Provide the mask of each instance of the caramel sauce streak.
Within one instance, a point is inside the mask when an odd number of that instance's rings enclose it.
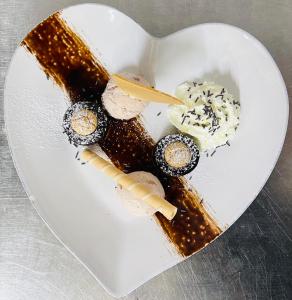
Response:
[[[36,58],[42,67],[47,76],[51,77],[60,86],[66,90],[72,102],[83,101],[84,99],[99,100],[109,79],[109,75],[105,68],[100,64],[80,38],[74,33],[60,16],[58,12],[41,23],[25,37],[22,43]]]
[[[203,247],[220,234],[220,229],[208,215],[200,203],[197,194],[189,188],[184,180],[164,175],[155,164],[153,160],[153,152],[155,143],[144,128],[139,118],[123,121],[109,117],[109,126],[106,136],[99,144],[112,161],[114,165],[126,172],[131,172],[140,170],[150,172],[157,176],[163,185],[166,193],[166,199],[178,208],[178,212],[171,222],[159,213],[156,214],[157,219],[170,240],[182,256],[189,256]],[[109,78],[109,74],[93,55],[83,41],[74,33],[57,12],[44,21],[28,34],[22,43],[37,59],[47,76],[51,78],[68,93],[70,99],[73,103],[77,101],[96,101],[101,103],[101,97]]]

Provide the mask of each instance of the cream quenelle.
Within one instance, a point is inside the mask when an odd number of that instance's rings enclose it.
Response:
[[[187,81],[176,88],[176,96],[180,99],[184,101],[184,105],[171,105],[168,110],[168,118],[173,125],[182,132],[188,134],[194,138],[201,151],[213,150],[217,147],[225,144],[234,137],[236,131],[239,125],[240,107],[239,101],[235,100],[232,94],[229,93],[227,89],[220,85],[210,82],[202,82],[204,83]]]
[[[129,211],[131,213],[136,216],[152,216],[157,210],[149,205],[144,201],[136,197],[129,191],[125,189],[118,185],[118,195],[123,204]],[[152,193],[159,196],[163,198],[165,197],[165,193],[162,185],[157,177],[152,174],[148,172],[140,171],[136,171],[128,174],[133,179],[137,181],[137,183],[141,183],[147,187]]]

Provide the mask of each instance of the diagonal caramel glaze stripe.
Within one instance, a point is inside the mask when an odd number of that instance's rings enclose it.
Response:
[[[57,84],[66,90],[72,102],[76,102],[84,99],[99,100],[109,78],[109,75],[105,68],[98,62],[84,43],[64,22],[60,17],[58,12],[40,24],[33,30],[29,33],[22,43],[36,57],[46,74],[54,79]]]
[[[166,199],[178,207],[178,212],[173,220],[169,221],[159,213],[156,214],[157,219],[170,240],[175,246],[179,254],[183,256],[188,256],[199,250],[219,235],[221,231],[214,221],[210,218],[200,203],[199,198],[195,192],[188,188],[187,184],[181,179],[166,176],[154,165],[153,157],[154,142],[145,129],[139,119],[134,119],[126,121],[117,120],[109,117],[109,127],[106,137],[99,144],[115,165],[126,172],[141,170],[151,172],[159,178],[165,188]],[[101,102],[101,95],[105,88],[109,77],[108,73],[77,34],[72,31],[57,12],[44,21],[28,34],[22,43],[37,59],[46,74],[67,92],[72,102],[88,100]]]

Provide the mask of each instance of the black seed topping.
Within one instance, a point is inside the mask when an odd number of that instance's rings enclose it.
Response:
[[[214,94],[209,91],[211,90],[208,90],[207,96],[210,97]]]
[[[190,118],[191,117],[187,115],[185,116],[184,116],[182,121],[181,124],[182,125],[183,125],[186,119],[186,118]]]
[[[220,97],[221,97],[222,100],[224,96],[225,95],[219,94],[215,96],[215,98]]]
[[[195,107],[192,111],[188,111],[188,113],[195,115],[196,115],[195,111]]]

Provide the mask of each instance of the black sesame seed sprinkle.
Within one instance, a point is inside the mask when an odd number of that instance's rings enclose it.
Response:
[[[219,94],[215,96],[215,98],[220,97],[221,97],[222,100],[224,96],[225,95]]]
[[[196,115],[195,111],[195,107],[192,111],[188,111],[188,113],[195,115]]]
[[[218,146],[215,148],[217,149],[221,147],[226,146],[226,144],[223,144]]]
[[[190,118],[191,117],[187,115],[185,116],[184,116],[182,121],[181,124],[182,125],[183,125],[186,119],[186,118]]]
[[[211,90],[208,90],[207,96],[210,97],[214,94],[209,91]]]

